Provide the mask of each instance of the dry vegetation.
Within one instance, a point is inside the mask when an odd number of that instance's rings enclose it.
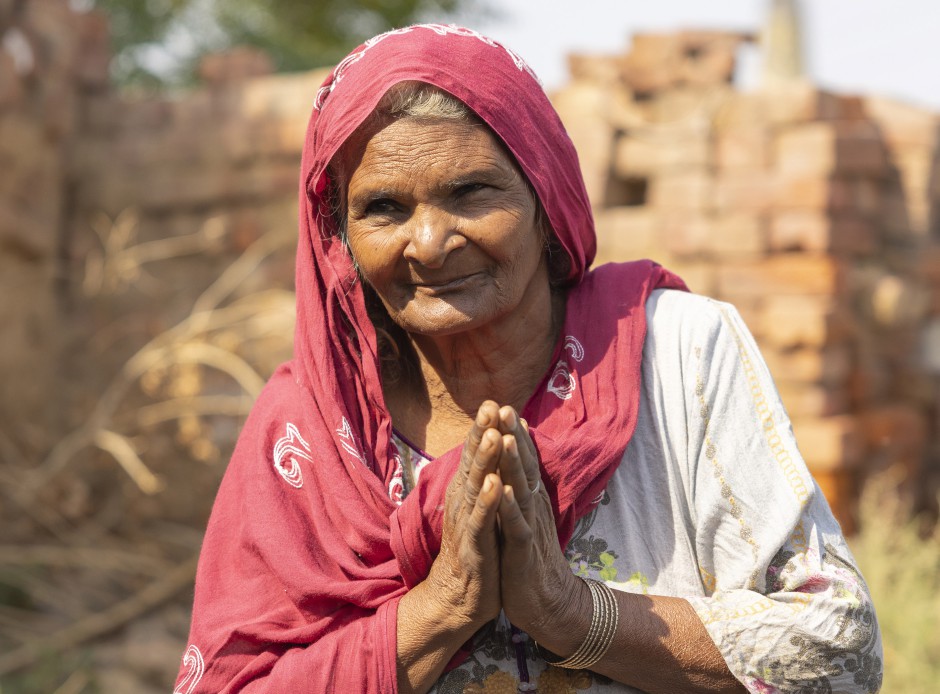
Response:
[[[940,528],[934,523],[912,518],[909,507],[899,500],[896,486],[888,482],[875,480],[869,484],[862,498],[860,511],[862,531],[850,542],[873,596],[883,636],[885,675],[882,691],[886,694],[932,694],[940,689]]]
[[[0,520],[5,530],[0,552],[0,691],[4,694],[168,691],[186,635],[198,547],[211,501],[242,421],[274,366],[290,356],[294,313],[293,293],[284,289],[245,290],[249,280],[275,252],[284,250],[284,239],[269,233],[250,246],[196,298],[184,319],[140,345],[98,392],[76,426],[54,443],[40,462],[30,464],[30,453],[23,444],[0,437]],[[158,242],[136,242],[136,218],[129,212],[97,226],[101,251],[90,256],[82,284],[92,303],[160,283],[147,271],[160,262],[205,252],[218,242],[220,233],[211,220],[199,233]],[[115,325],[130,317],[118,316]]]

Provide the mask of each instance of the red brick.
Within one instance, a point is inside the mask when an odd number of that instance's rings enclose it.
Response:
[[[569,53],[567,57],[568,74],[572,80],[595,82],[607,85],[615,85],[620,81],[621,61],[617,56]]]
[[[721,93],[731,93],[731,86],[725,87],[713,87],[704,92],[701,88],[685,87],[678,87],[657,93],[653,99],[646,101],[648,120],[659,128],[697,128],[703,135],[707,135],[711,128],[710,104],[720,99]]]
[[[906,331],[915,331],[928,314],[930,305],[930,291],[923,284],[905,275],[884,273],[874,277],[865,277],[861,294],[860,308],[882,329],[888,328],[891,332],[889,344],[896,349],[902,348],[902,338]]]
[[[809,467],[813,472],[856,466],[862,461],[865,448],[861,428],[856,417],[849,415],[838,415],[833,417],[797,419],[792,421],[794,433],[800,450]]]
[[[893,146],[911,145],[929,149],[934,147],[940,134],[940,116],[935,112],[906,103],[883,97],[867,97],[864,103],[866,112],[877,124],[884,138]]]
[[[672,86],[678,82],[682,59],[682,45],[679,36],[675,34],[664,34],[642,33],[633,35],[631,48],[628,54],[624,57],[621,68],[624,81],[634,91],[644,93],[659,91]]]
[[[686,173],[670,173],[657,176],[650,181],[650,204],[655,207],[666,210],[687,210],[706,211],[712,207],[714,186],[711,178],[705,171],[694,171]]]
[[[706,251],[709,239],[714,233],[711,221],[707,216],[683,212],[666,212],[661,215],[661,245],[671,254],[680,257],[700,255]]]
[[[682,278],[692,292],[711,296],[716,294],[716,271],[714,263],[697,260],[669,259],[665,264],[668,268]]]
[[[619,137],[614,158],[614,171],[622,177],[643,176],[671,170],[699,169],[708,165],[710,144],[706,135],[693,129],[683,128],[661,130],[655,133],[639,131],[633,136]]]
[[[831,216],[825,213],[800,210],[791,210],[773,215],[770,226],[769,243],[771,250],[780,251],[824,251],[857,255],[871,254],[877,250],[875,227],[869,222],[860,217],[840,216]]]
[[[264,51],[250,46],[237,46],[223,52],[205,55],[201,60],[198,67],[199,77],[210,86],[217,87],[254,78],[272,73],[274,68],[272,58]]]
[[[16,71],[13,57],[6,51],[0,51],[0,106],[5,112],[9,112],[13,110],[15,104],[19,103],[22,97],[23,91],[23,83]]]
[[[846,307],[839,305],[833,298],[824,296],[781,295],[766,297],[763,302],[760,322],[763,341],[777,348],[810,347],[819,347],[851,337],[853,321]]]
[[[934,205],[923,201],[907,199],[902,191],[895,191],[884,194],[882,201],[882,219],[886,233],[890,238],[903,243],[910,243],[921,244],[927,241],[932,231],[931,224],[931,213]]]
[[[790,416],[794,418],[824,417],[846,413],[850,411],[851,405],[848,393],[845,388],[815,384],[805,384],[786,382],[777,382],[780,396]]]
[[[314,70],[306,72],[270,75],[253,79],[239,86],[234,93],[237,102],[234,109],[241,119],[251,120],[270,118],[302,119],[305,126],[310,114],[310,95],[315,93],[328,74],[329,70]]]
[[[556,93],[553,103],[568,132],[577,151],[587,192],[592,205],[597,208],[604,205],[606,192],[611,173],[614,142],[614,127],[609,121],[606,114],[610,91],[595,83],[575,82]]]
[[[853,121],[864,117],[864,110],[858,99],[842,97],[819,89],[810,84],[778,85],[765,91],[733,94],[722,105],[715,117],[716,129],[724,132],[757,126],[776,126],[809,123],[817,121]]]
[[[857,120],[864,117],[864,108],[858,98],[841,96],[820,89],[809,83],[793,83],[774,87],[762,93],[768,120],[778,125],[816,121],[848,121]]]
[[[765,220],[762,216],[743,212],[719,216],[711,221],[711,232],[705,240],[704,249],[718,257],[723,258],[746,256],[758,256],[764,254],[767,249],[766,226]]]
[[[928,440],[928,421],[923,411],[913,405],[905,403],[893,403],[875,407],[862,413],[860,417],[867,446],[871,449],[889,449],[897,456],[920,458]]]
[[[774,158],[778,170],[822,175],[840,172],[863,175],[884,176],[889,172],[885,146],[876,128],[872,124],[861,122],[837,122],[833,123],[817,122],[787,129],[778,136],[774,150]]]
[[[715,143],[715,165],[720,170],[759,170],[768,168],[771,163],[771,137],[768,129],[759,127],[743,128],[743,127],[716,134]]]
[[[855,180],[852,184],[852,192],[851,203],[855,210],[860,214],[868,216],[875,217],[881,209],[882,201],[882,188],[877,181],[863,178]]]
[[[774,379],[780,382],[808,384],[824,384],[840,387],[846,383],[853,367],[850,349],[845,344],[828,346],[821,349],[810,347],[795,349],[780,350],[769,348],[764,350],[763,355]]]
[[[722,296],[766,296],[778,294],[839,294],[845,289],[845,265],[835,258],[805,254],[787,254],[767,258],[761,261],[744,262],[725,265],[719,268],[718,277],[719,290]]]
[[[888,396],[893,384],[893,376],[889,371],[884,360],[877,352],[876,346],[871,336],[863,333],[854,341],[855,351],[853,367],[848,380],[848,385],[850,396],[855,407],[862,408],[874,405],[882,401]]]
[[[790,208],[841,211],[851,209],[855,206],[854,187],[850,181],[819,176],[795,174],[778,174],[775,180],[775,193],[774,206],[778,209],[786,209]]]
[[[679,74],[681,81],[689,85],[705,87],[728,83],[732,80],[736,59],[736,44],[714,44],[706,43],[701,48],[695,59],[687,59],[682,63]]]
[[[99,10],[85,13],[74,18],[73,21],[77,24],[80,44],[78,58],[74,67],[75,73],[85,85],[100,88],[105,88],[109,85],[111,56],[109,21],[108,15]]]
[[[715,206],[719,211],[732,212],[740,211],[755,212],[764,212],[770,210],[774,205],[776,198],[776,182],[774,176],[769,172],[724,171],[715,179]]]
[[[857,531],[857,505],[859,480],[857,470],[848,468],[822,469],[818,467],[810,470],[828,503],[844,534],[851,535]]]
[[[657,236],[661,231],[656,215],[649,210],[637,207],[618,207],[599,210],[595,213],[595,225],[598,241],[598,258],[599,262],[631,260],[649,255],[650,249],[656,245]]]

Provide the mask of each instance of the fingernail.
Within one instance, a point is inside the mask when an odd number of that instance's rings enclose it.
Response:
[[[493,485],[491,478],[487,477],[483,483],[482,490],[484,493],[488,493],[492,489]]]

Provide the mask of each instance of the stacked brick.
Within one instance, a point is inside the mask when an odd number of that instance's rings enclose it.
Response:
[[[296,237],[296,211],[300,154],[312,98],[324,76],[322,71],[289,75],[259,75],[270,67],[263,56],[241,49],[229,55],[212,55],[202,64],[206,87],[174,96],[129,97],[110,93],[85,103],[82,139],[74,144],[76,204],[71,238],[80,238],[90,218],[101,211],[112,218],[127,208],[135,208],[138,218],[137,241],[148,241],[197,234],[210,220],[221,226],[225,246],[216,254],[222,264],[266,232],[280,233],[291,247]]]
[[[70,202],[67,176],[69,144],[76,135],[76,112],[82,95],[103,87],[107,80],[108,52],[106,26],[100,14],[75,14],[60,0],[35,0],[29,3],[0,1],[0,298],[0,371],[3,375],[3,396],[0,400],[4,457],[44,445],[56,422],[55,398],[63,318],[61,300],[63,225]]]
[[[199,69],[204,85],[182,93],[137,96],[108,92],[84,99],[80,125],[83,135],[72,143],[71,183],[74,203],[66,228],[73,260],[71,289],[75,293],[85,337],[113,333],[112,325],[121,324],[120,337],[107,341],[107,351],[77,359],[70,365],[85,389],[73,390],[72,407],[86,412],[117,368],[147,341],[177,324],[190,312],[197,297],[260,238],[270,251],[233,293],[234,300],[272,289],[289,290],[293,285],[299,167],[304,134],[313,98],[325,75],[322,70],[290,75],[270,75],[270,61],[264,54],[245,48],[207,57]],[[260,341],[236,347],[264,375],[289,356],[292,332],[287,328],[262,346]],[[211,369],[202,385],[207,391],[232,394],[239,389]],[[115,269],[127,258],[127,283],[112,276],[101,277],[101,267]],[[196,441],[180,428],[178,440]],[[215,442],[224,449],[232,442],[219,438]]]
[[[272,75],[270,58],[245,47],[206,58],[198,70],[204,86],[187,92],[147,95],[119,94],[109,82],[110,35],[104,15],[74,11],[66,0],[0,2],[0,297],[0,369],[5,375],[0,412],[22,455],[38,460],[64,432],[87,416],[106,383],[141,344],[180,320],[191,309],[193,300],[251,243],[269,232],[280,237],[280,246],[238,291],[243,294],[270,287],[292,286],[299,162],[311,101],[326,73],[322,70],[294,75]],[[146,262],[170,247],[172,262]],[[110,260],[119,277],[101,277]]]
[[[835,95],[798,82],[745,94],[732,87],[736,52],[753,37],[725,31],[638,35],[626,55],[570,58],[571,82],[552,97],[578,149],[599,232],[599,261],[652,257],[681,273],[694,290],[735,303],[757,337],[794,423],[802,451],[844,523],[850,524],[855,488],[865,473],[888,468],[902,473],[918,489],[940,466],[940,295],[938,120],[937,115],[892,101]],[[290,284],[296,219],[297,177],[304,129],[323,71],[277,76],[264,56],[246,49],[207,59],[200,70],[205,86],[182,94],[141,97],[118,95],[107,85],[107,26],[99,15],[73,13],[64,0],[0,3],[0,105],[0,363],[8,378],[0,410],[12,422],[38,422],[61,406],[60,387],[71,380],[74,392],[99,393],[87,379],[112,372],[144,339],[175,323],[214,276],[263,233],[281,237],[281,250],[240,291]],[[129,244],[200,237],[206,246],[172,262],[148,267],[146,290],[88,294],[87,260],[104,249],[91,230],[101,212],[113,220],[130,208],[137,214]],[[117,334],[100,353],[64,349],[56,335],[71,318],[74,340]],[[66,364],[70,379],[58,376],[49,364]]]
[[[597,219],[600,261],[651,257],[680,272],[695,291],[735,303],[756,336],[790,414],[803,455],[843,523],[850,527],[858,482],[871,471],[892,468],[916,487],[940,461],[938,406],[940,391],[940,266],[938,120],[936,114],[888,101],[831,94],[804,83],[783,84],[746,94],[731,87],[735,48],[750,38],[732,33],[688,33],[638,36],[626,56],[571,57],[572,82],[553,97],[579,149]]]

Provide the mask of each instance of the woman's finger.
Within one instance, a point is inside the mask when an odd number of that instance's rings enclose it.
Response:
[[[487,534],[495,532],[497,517],[503,493],[503,487],[498,476],[494,474],[488,474],[483,483],[479,494],[466,522],[465,528],[472,546],[477,550],[484,549]]]
[[[462,451],[459,472],[465,475],[469,474],[472,463],[486,431],[492,428],[497,428],[499,424],[499,409],[497,403],[488,399],[482,403],[471,427]]]
[[[503,449],[502,439],[497,430],[490,428],[483,432],[481,439],[470,465],[464,485],[464,510],[470,514],[477,504],[480,492],[488,475],[496,472]]]
[[[514,436],[518,449],[518,455],[527,481],[526,490],[538,489],[541,474],[537,452],[529,434],[527,424],[515,411],[512,407],[505,406],[499,409],[500,430],[504,435],[508,434]],[[517,499],[523,508],[527,508],[528,493],[524,496],[518,493],[522,490],[517,489]]]
[[[530,508],[531,492],[528,478],[520,457],[519,446],[516,437],[510,434],[506,434],[501,438],[502,450],[499,469],[501,478],[504,484],[513,488],[514,492],[514,498],[524,512]]]
[[[528,423],[524,418],[519,418],[520,428],[522,433],[517,435],[517,439],[521,439],[520,443],[524,444],[524,448],[535,462],[536,466],[538,466],[539,459],[538,452],[534,444],[529,428]]]
[[[472,424],[462,450],[460,463],[448,487],[445,516],[448,522],[453,522],[458,514],[465,510],[467,482],[486,432],[498,426],[498,405],[494,402],[489,400],[482,403]],[[472,486],[474,490],[471,503],[475,502],[485,471],[477,476]]]
[[[500,523],[500,532],[506,546],[512,549],[514,554],[521,552],[528,552],[531,547],[534,534],[517,501],[513,486],[506,484],[502,489],[502,493],[499,505],[498,515]],[[524,556],[519,556],[518,560],[523,560]]]

